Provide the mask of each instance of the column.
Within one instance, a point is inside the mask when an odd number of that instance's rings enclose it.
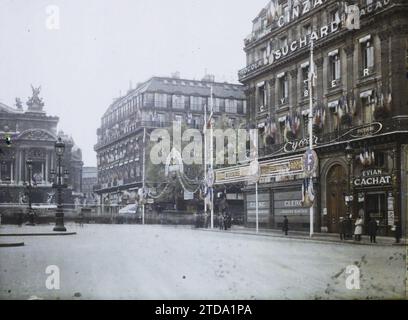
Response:
[[[290,97],[289,104],[294,108],[296,108],[298,104],[298,69],[296,69],[298,68],[294,69],[289,72],[291,80],[290,87]]]
[[[393,28],[391,38],[391,64],[392,82],[391,86],[392,92],[392,112],[393,116],[400,115],[407,115],[406,105],[408,100],[407,94],[406,75],[407,70],[405,64],[407,51],[406,44],[406,29],[402,25],[398,25]]]
[[[318,100],[321,100],[324,95],[324,84],[325,80],[323,72],[323,68],[324,62],[325,60],[323,56],[315,59],[317,81],[316,82],[316,86],[314,94],[314,98]]]

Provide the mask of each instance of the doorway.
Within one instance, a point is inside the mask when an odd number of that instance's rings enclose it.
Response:
[[[339,223],[340,217],[344,217],[346,215],[347,209],[345,202],[345,196],[347,188],[347,177],[346,170],[340,165],[334,165],[329,171],[327,175],[327,190],[326,194],[327,208],[327,225],[329,233],[339,233]]]

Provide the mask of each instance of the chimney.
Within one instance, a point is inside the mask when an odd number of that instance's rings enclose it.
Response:
[[[211,83],[215,82],[215,76],[211,74],[206,74],[202,79],[202,81],[209,82],[213,82]]]
[[[172,72],[171,77],[174,79],[180,79],[180,73],[181,72],[177,71],[173,73]]]

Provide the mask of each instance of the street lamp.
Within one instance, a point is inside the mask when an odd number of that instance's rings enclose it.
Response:
[[[34,220],[34,213],[32,207],[31,195],[32,183],[32,161],[31,159],[27,159],[26,162],[26,164],[28,172],[28,184],[26,185],[27,189],[28,203],[28,207],[29,223],[26,225],[33,226],[35,225]]]
[[[56,231],[61,231],[65,232],[66,230],[64,223],[64,218],[62,193],[62,189],[67,188],[66,180],[67,182],[68,175],[68,171],[63,169],[62,160],[65,149],[65,144],[59,136],[57,143],[56,141],[55,146],[55,150],[57,157],[57,166],[56,170],[51,170],[51,175],[54,182],[52,187],[57,189],[57,201],[56,220],[56,224],[53,230]],[[56,182],[54,177],[56,176]]]
[[[346,148],[345,151],[348,167],[348,173],[347,190],[347,194],[346,203],[348,212],[347,215],[349,215],[350,214],[352,201],[351,188],[352,181],[351,180],[351,175],[352,167],[351,169],[354,151],[350,144],[351,143],[348,143]]]

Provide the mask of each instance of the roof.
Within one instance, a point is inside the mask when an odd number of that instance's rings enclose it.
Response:
[[[0,113],[5,112],[5,113],[9,113],[20,114],[24,112],[22,111],[18,110],[8,106],[0,102]]]
[[[110,111],[123,102],[145,92],[156,93],[154,92],[172,94],[206,96],[210,96],[211,85],[213,88],[213,97],[218,98],[245,99],[244,86],[240,84],[233,84],[225,82],[215,82],[195,80],[166,77],[153,77],[141,84],[135,89],[130,91],[124,96],[115,100],[106,111],[104,115],[108,114]]]

